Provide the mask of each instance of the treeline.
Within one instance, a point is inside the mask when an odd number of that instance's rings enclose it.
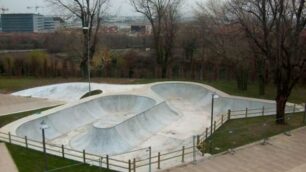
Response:
[[[44,49],[45,47],[46,34],[39,33],[1,33],[0,31],[0,50],[16,50],[35,49]]]
[[[79,70],[77,65],[72,61],[68,59],[56,57],[49,54],[43,51],[32,51],[34,52],[20,53],[12,53],[0,54],[0,75],[11,76],[24,76],[47,77],[60,77],[79,76]]]
[[[248,42],[237,25],[219,24],[215,24],[204,16],[199,15],[198,20],[187,23],[181,23],[176,38],[172,57],[169,62],[167,74],[167,79],[208,80],[236,80],[238,88],[242,90],[247,89],[247,83],[251,81],[260,81],[260,77],[264,78],[265,83],[273,82],[270,69],[269,64],[258,61],[251,49]],[[4,34],[0,35],[0,49],[46,49],[46,51],[35,51],[27,53],[12,53],[0,54],[0,75],[13,76],[64,77],[81,77],[80,68],[80,60],[82,57],[82,38],[79,30],[63,30],[53,33],[31,34]],[[97,52],[91,61],[91,71],[92,77],[141,78],[160,78],[162,71],[161,67],[157,64],[151,36],[145,36],[141,35],[132,37],[127,35],[114,33],[100,33],[100,37],[97,48]],[[304,73],[302,82],[306,82],[306,76]]]

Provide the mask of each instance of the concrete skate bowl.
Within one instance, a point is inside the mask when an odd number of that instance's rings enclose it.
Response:
[[[62,84],[56,84],[38,87],[33,88],[20,91],[13,93],[13,95],[24,96],[28,96],[40,98],[46,98],[54,100],[59,100],[66,101],[77,100],[81,98],[82,96],[88,92],[88,84],[84,83],[66,83]],[[98,89],[96,85],[97,84],[92,84],[93,89]]]
[[[204,111],[209,112],[211,111],[211,104],[212,94],[214,91],[204,87],[203,85],[191,83],[163,83],[157,84],[152,86],[151,88],[153,91],[179,110],[185,110],[191,107],[195,109]],[[227,112],[228,109],[234,110],[240,110],[248,108],[251,109],[259,109],[263,107],[263,106],[268,109],[275,108],[275,102],[269,101],[254,99],[239,97],[230,96],[217,90],[218,98],[214,98],[214,112],[217,116],[220,112],[221,113]]]
[[[74,102],[79,100],[82,96],[88,92],[88,83],[84,83],[74,82],[72,83],[68,83],[56,84],[44,86],[37,87],[24,90],[13,93],[12,95],[23,96],[29,96],[39,98],[44,98],[54,100],[58,100],[68,102]],[[144,85],[116,85],[104,83],[91,83],[91,90],[99,90],[103,91],[103,94],[108,94],[114,92],[119,92],[130,91],[134,89],[140,88]]]
[[[101,120],[94,123],[86,134],[77,137],[73,139],[70,143],[71,147],[75,149],[81,150],[85,150],[88,152],[93,153],[114,155],[126,152],[138,146],[154,134],[172,123],[180,118],[180,115],[174,111],[164,102],[163,102],[155,106],[130,118],[119,124],[115,125],[110,125]]]
[[[194,84],[182,83],[160,83],[162,84],[157,84],[152,86],[151,89],[157,94],[177,108],[186,108],[187,105],[203,107],[211,102],[211,96],[208,94],[212,92],[205,88],[199,85]],[[184,105],[186,106],[181,106]]]
[[[40,125],[43,120],[49,127],[46,131],[46,138],[51,140],[73,131],[82,128],[86,130],[95,122],[98,120],[104,119],[104,125],[115,125],[138,114],[151,108],[156,105],[156,101],[150,98],[142,96],[132,95],[110,95],[84,101],[78,104],[68,105],[63,107],[59,107],[55,112],[50,112],[46,111],[47,115],[31,120],[19,126],[16,131],[17,135],[22,137],[26,136],[31,139],[37,140],[41,140],[41,132]]]

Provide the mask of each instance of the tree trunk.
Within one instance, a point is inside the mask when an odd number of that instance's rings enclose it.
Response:
[[[265,62],[261,57],[257,57],[257,62],[256,60],[257,65],[255,66],[257,66],[258,74],[258,81],[259,91],[259,95],[265,95],[265,89],[266,85],[265,80]]]
[[[167,76],[167,65],[162,65],[162,79],[165,79]]]
[[[236,70],[236,74],[237,88],[242,91],[246,91],[248,88],[248,69],[246,69],[242,66],[240,64]]]
[[[286,95],[280,94],[278,92],[278,95],[276,99],[277,108],[276,121],[277,124],[285,124],[285,110],[286,104],[288,97]]]
[[[88,76],[88,68],[87,59],[82,59],[81,63],[80,64],[80,69],[82,77],[85,78]]]
[[[265,81],[264,76],[259,76],[259,95],[265,95],[265,89],[266,85]]]

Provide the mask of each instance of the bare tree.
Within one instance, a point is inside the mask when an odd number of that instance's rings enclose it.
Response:
[[[87,76],[88,66],[87,67],[88,60],[88,56],[91,60],[94,55],[96,50],[96,46],[98,41],[98,35],[101,23],[101,19],[105,12],[108,5],[108,0],[45,0],[51,3],[57,7],[61,10],[66,10],[74,17],[78,18],[82,22],[82,27],[87,29],[82,29],[83,39],[83,44],[81,61],[80,66],[83,76]]]
[[[229,7],[233,15],[233,19],[237,19],[243,28],[249,40],[254,44],[273,70],[274,80],[276,88],[276,93],[277,111],[276,120],[278,124],[285,124],[285,107],[292,90],[300,79],[305,68],[306,57],[305,54],[305,43],[301,36],[306,24],[306,7],[305,0],[230,0]]]
[[[182,0],[130,0],[130,2],[134,8],[137,12],[143,14],[149,21],[151,25],[153,33],[154,42],[154,46],[156,54],[157,63],[161,66],[162,72],[162,78],[166,78],[169,62],[173,54],[174,43],[176,35],[178,18],[178,11],[180,7]]]
[[[219,67],[222,62],[226,62],[228,65],[235,64],[233,69],[232,69],[235,74],[237,83],[237,88],[241,90],[247,90],[248,81],[249,65],[252,58],[248,58],[253,55],[250,50],[249,45],[247,40],[243,34],[241,34],[240,26],[236,23],[230,21],[230,17],[228,14],[228,10],[223,2],[213,0],[209,0],[204,3],[198,3],[197,7],[196,15],[201,35],[200,35],[202,47],[206,53],[206,58],[213,59],[214,63]]]

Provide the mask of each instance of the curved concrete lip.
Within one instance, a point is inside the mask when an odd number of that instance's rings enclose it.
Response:
[[[39,114],[34,115],[21,119],[0,129],[4,132],[10,132],[16,135],[18,127],[37,119],[42,118],[51,118],[52,114],[61,113],[68,109],[76,109],[70,113],[77,114],[80,112],[92,114],[93,116],[98,115],[96,112],[98,108],[85,109],[90,103],[109,96],[129,95],[145,97],[154,101],[153,105],[145,109],[142,109],[133,115],[126,113],[128,117],[116,123],[106,123],[114,114],[110,113],[87,124],[83,124],[72,132],[60,135],[54,139],[48,139],[49,143],[63,145],[81,150],[88,147],[97,147],[102,144],[106,145],[104,149],[93,149],[88,152],[102,154],[106,148],[113,150],[106,152],[111,155],[116,155],[126,151],[134,150],[144,148],[151,146],[155,152],[162,152],[174,150],[183,145],[191,144],[193,135],[202,134],[206,127],[210,126],[211,93],[219,94],[219,98],[215,100],[214,110],[216,118],[219,114],[231,109],[239,110],[247,108],[275,107],[275,101],[233,96],[229,95],[210,86],[198,83],[188,82],[162,82],[140,85],[127,85],[128,89],[121,85],[107,85],[108,91],[104,92],[103,85],[97,86],[105,93],[80,100],[77,99],[78,94],[75,94],[74,101],[63,106],[52,109]],[[112,132],[106,133],[104,131],[112,129]],[[48,133],[49,128],[45,134],[51,134],[51,129]],[[111,144],[118,141],[119,145]],[[68,114],[61,114],[63,118]],[[115,147],[108,147],[108,145],[115,145]],[[96,135],[101,138],[95,139]],[[167,112],[166,116],[161,115]],[[31,90],[36,94],[36,90]],[[31,94],[28,90],[26,94]],[[105,142],[105,140],[110,140],[110,142]],[[39,93],[42,89],[43,88],[39,88]],[[74,141],[77,142],[73,147]],[[56,85],[51,86],[56,88]],[[81,138],[81,141],[76,140]]]

